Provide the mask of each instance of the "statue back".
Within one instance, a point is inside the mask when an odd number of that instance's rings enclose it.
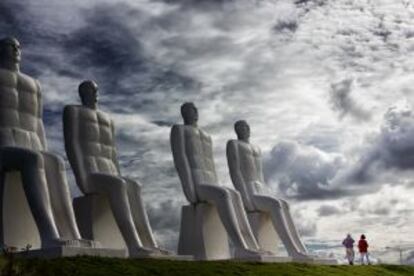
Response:
[[[45,137],[39,137],[39,133],[43,133],[42,110],[41,98],[39,85],[35,80],[28,76],[19,72],[14,72],[0,68],[0,146],[9,146],[25,148],[38,151],[44,149],[42,141]],[[42,131],[38,130],[42,127]]]

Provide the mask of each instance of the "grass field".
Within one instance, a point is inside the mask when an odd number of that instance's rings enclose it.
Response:
[[[322,275],[349,276],[381,276],[414,275],[414,267],[406,266],[387,265],[375,266],[330,266],[290,263],[278,264],[245,263],[224,261],[216,262],[196,262],[153,260],[135,260],[89,257],[77,257],[73,258],[65,258],[50,260],[38,260],[34,259],[30,260],[18,259],[13,261],[13,271],[12,273],[5,259],[0,259],[0,266],[2,271],[2,275],[10,276],[14,275],[47,276],[51,275],[66,276],[85,275],[92,276],[107,275],[105,276],[120,275],[137,275],[141,276],[150,275],[159,275],[178,276],[189,275],[193,276],[222,275],[276,275],[284,276],[295,275],[300,276],[305,275],[318,276]]]

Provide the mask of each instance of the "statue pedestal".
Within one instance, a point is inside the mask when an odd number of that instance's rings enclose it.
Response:
[[[207,203],[199,203],[194,205],[187,205],[182,207],[181,224],[178,248],[178,254],[183,255],[193,255],[195,260],[211,260],[230,259],[231,257],[228,236],[226,231],[221,221],[216,207]]]
[[[123,250],[127,248],[125,241],[115,220],[112,210],[111,210],[108,197],[104,195],[88,195],[75,198],[73,203],[77,222],[82,238],[99,242],[103,248]]]
[[[103,248],[95,248],[82,245],[82,241],[72,241],[76,246],[59,246],[47,248],[41,248],[41,243],[40,236],[24,191],[20,173],[18,172],[10,172],[5,174],[5,179],[2,194],[0,194],[1,210],[1,216],[0,241],[2,246],[14,247],[18,256],[31,258],[32,257],[52,258],[61,257],[65,257],[81,255],[113,257],[125,257],[125,250],[115,250]],[[24,250],[28,244],[31,247],[29,251]]]
[[[24,191],[20,173],[21,172],[9,172],[5,174],[4,185],[0,193],[1,214],[0,225],[0,246],[15,247],[18,251],[30,244],[32,249],[39,249],[41,245],[40,235],[29,205]]]
[[[254,235],[259,245],[263,250],[271,252],[276,255],[280,252],[277,251],[278,246],[282,243],[277,233],[274,228],[271,218],[269,214],[264,212],[254,211],[256,212],[246,212]]]
[[[27,258],[54,258],[63,257],[86,256],[97,256],[101,257],[122,258],[126,258],[126,250],[102,248],[73,247],[69,246],[58,246],[60,247],[55,247],[38,249],[34,250],[24,251],[17,252],[16,256]]]

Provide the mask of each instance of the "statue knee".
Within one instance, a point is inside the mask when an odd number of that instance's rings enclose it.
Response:
[[[229,191],[226,189],[225,189],[220,192],[220,196],[223,200],[228,201],[230,200],[232,196],[230,191]]]
[[[46,159],[51,160],[49,161],[53,162],[53,165],[57,167],[57,169],[61,171],[66,169],[65,168],[65,167],[63,158],[57,155],[48,153],[43,153]]]
[[[115,183],[114,188],[115,186],[117,190],[123,193],[126,193],[127,191],[127,185],[128,185],[126,181],[120,178],[118,178],[113,182],[115,182],[114,185]]]
[[[133,189],[137,192],[140,193],[142,188],[142,185],[138,182],[131,179],[123,179],[126,181],[127,185]]]
[[[289,205],[287,201],[283,199],[279,199],[280,202],[284,208],[289,209]]]
[[[282,207],[282,202],[280,200],[276,199],[274,199],[273,202],[274,207],[278,208],[276,209],[281,209]]]
[[[26,164],[30,167],[33,168],[44,168],[44,161],[43,157],[40,153],[36,152],[29,152],[31,153],[27,153],[25,157],[25,166]]]

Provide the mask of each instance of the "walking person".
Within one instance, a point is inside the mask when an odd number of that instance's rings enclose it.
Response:
[[[360,255],[361,265],[363,265],[365,264],[364,259],[366,259],[368,265],[370,265],[371,264],[369,259],[368,248],[369,247],[368,243],[364,234],[362,234],[360,239],[358,243],[358,247]]]
[[[354,261],[355,254],[354,250],[353,246],[354,247],[355,240],[352,238],[350,234],[347,234],[347,236],[343,241],[342,243],[345,248],[346,252],[346,257],[350,265],[353,265]]]

